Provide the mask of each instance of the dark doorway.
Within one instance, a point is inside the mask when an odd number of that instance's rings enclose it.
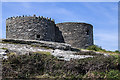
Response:
[[[87,30],[87,35],[89,35],[89,30]]]
[[[40,38],[40,35],[37,35],[37,38]]]

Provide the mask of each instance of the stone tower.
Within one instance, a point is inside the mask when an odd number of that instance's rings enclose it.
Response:
[[[93,45],[93,26],[89,24],[85,23],[73,22],[67,22],[63,23],[59,23],[55,25],[58,27],[59,27],[59,29],[62,33],[65,43],[71,44],[73,47],[83,48],[87,48],[89,46]]]
[[[54,21],[51,21],[51,18],[47,19],[49,18],[45,18],[41,16],[37,17],[35,15],[33,16],[24,16],[20,17],[22,16],[16,17],[12,17],[7,19],[6,22],[6,38],[20,39],[24,39],[37,40],[51,41],[55,41],[55,25]]]
[[[87,48],[89,46],[93,45],[93,26],[91,24],[75,22],[68,22],[55,24],[55,22],[49,18],[50,19],[46,18],[45,18],[42,16],[36,17],[35,15],[33,16],[20,16],[8,18],[6,21],[6,38],[19,39],[35,40],[50,41],[63,43],[67,43],[70,44],[74,47],[81,48]]]

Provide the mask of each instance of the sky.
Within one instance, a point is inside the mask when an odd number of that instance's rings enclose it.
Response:
[[[55,20],[55,23],[68,22],[83,22],[88,23],[93,25],[94,40],[94,44],[98,45],[107,50],[117,50],[118,48],[118,3],[116,2],[3,2],[2,5],[2,38],[5,38],[6,31],[5,26],[6,25],[5,22],[8,17],[14,16],[31,15],[35,14],[38,16],[42,16],[51,18]]]
[[[120,0],[0,0],[3,2],[118,2]]]

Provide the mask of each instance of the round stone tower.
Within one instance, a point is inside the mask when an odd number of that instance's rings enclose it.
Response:
[[[55,25],[54,21],[51,20],[51,18],[47,19],[49,18],[45,18],[42,16],[36,17],[35,15],[33,16],[20,16],[8,18],[6,21],[6,38],[20,39],[37,40],[51,41],[55,41]]]
[[[93,26],[90,24],[85,23],[71,22],[66,22],[64,23],[60,23],[56,24],[56,25],[62,33],[65,43],[71,44],[73,47],[83,48],[87,48],[89,46],[93,45]]]

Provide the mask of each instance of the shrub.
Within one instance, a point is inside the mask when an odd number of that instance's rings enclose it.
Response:
[[[120,51],[116,50],[115,52],[120,54]]]
[[[86,49],[90,50],[99,51],[103,51],[101,50],[105,51],[105,49],[102,49],[100,46],[94,45],[90,46]]]
[[[103,72],[99,71],[88,72],[84,77],[84,78],[97,79],[102,79],[105,80],[103,79],[108,80],[106,79],[110,80],[108,79],[113,80],[119,80],[120,78],[120,71],[118,70],[108,70],[110,71],[105,71],[104,72],[102,71]]]
[[[69,80],[73,79],[74,80],[77,78],[82,78],[86,73],[94,71],[99,71],[103,72],[106,71],[110,71],[111,69],[115,69],[117,70],[119,66],[118,64],[119,60],[118,61],[119,56],[113,56],[105,57],[102,55],[97,56],[92,58],[88,58],[76,60],[65,61],[63,60],[59,60],[55,57],[51,55],[48,54],[50,53],[40,52],[31,53],[33,52],[29,53],[31,54],[21,55],[10,55],[8,59],[3,61],[3,77],[24,78],[37,78],[39,75],[39,77],[45,74],[48,74],[48,77],[52,77],[52,78],[56,77],[63,78],[63,77],[68,78],[66,77],[70,78]],[[117,74],[118,72],[111,71],[109,74],[109,72],[105,73],[109,78],[109,75],[113,74]],[[44,75],[43,77],[45,77]],[[116,77],[115,75],[114,77]],[[113,64],[114,63],[116,64]],[[103,76],[104,78],[104,75]]]
[[[106,78],[111,79],[120,79],[120,71],[116,70],[111,70],[108,72],[106,72]]]
[[[112,51],[108,51],[104,49],[102,49],[102,47],[97,45],[94,45],[90,46],[87,48],[88,50],[99,51],[110,53],[116,53],[120,54],[120,51],[118,50]]]

